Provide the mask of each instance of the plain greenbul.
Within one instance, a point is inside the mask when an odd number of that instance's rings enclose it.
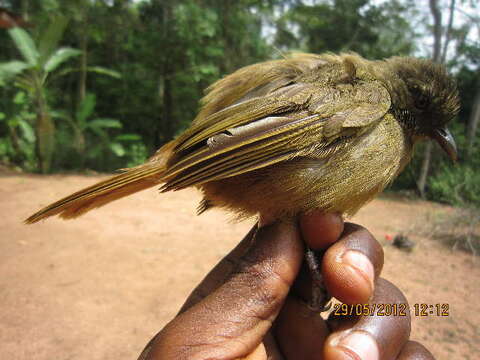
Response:
[[[202,101],[202,109],[189,127],[179,137],[163,146],[145,163],[71,195],[46,207],[27,219],[28,224],[56,214],[64,218],[74,218],[92,209],[149,187],[162,184],[161,191],[178,190],[192,186],[200,189],[204,196],[199,213],[211,207],[224,207],[243,217],[259,214],[271,218],[293,218],[295,214],[316,208],[351,215],[391,183],[411,158],[414,145],[419,139],[434,138],[452,158],[456,157],[455,142],[445,126],[459,111],[459,100],[455,83],[443,67],[430,61],[404,57],[394,57],[380,61],[369,61],[355,54],[296,54],[289,58],[255,64],[241,69],[213,84]]]

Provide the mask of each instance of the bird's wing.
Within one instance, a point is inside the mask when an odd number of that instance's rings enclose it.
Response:
[[[266,96],[248,98],[218,111],[207,117],[192,130],[187,131],[188,135],[178,139],[175,160],[168,167],[162,178],[165,182],[162,191],[175,190],[248,172],[299,156],[306,156],[313,154],[317,157],[325,157],[330,155],[344,144],[348,144],[348,139],[360,131],[366,131],[370,125],[383,117],[390,107],[390,98],[386,88],[375,82],[359,82],[355,84],[343,84],[336,86],[319,86],[314,83],[290,83],[270,93]]]

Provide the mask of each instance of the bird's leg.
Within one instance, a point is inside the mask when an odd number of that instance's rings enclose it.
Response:
[[[305,243],[306,250],[305,255],[305,259],[310,275],[312,279],[311,298],[308,305],[311,310],[315,312],[321,312],[329,310],[331,306],[330,299],[331,301],[331,296],[327,291],[324,284],[321,272],[319,260],[316,253],[309,247]],[[270,215],[262,213],[259,217],[257,229],[261,227],[274,222],[276,218]]]
[[[323,280],[320,267],[319,261],[314,251],[307,246],[306,249],[305,258],[312,280],[312,291],[311,298],[309,303],[309,307],[312,311],[316,312],[320,312],[327,311],[331,307],[327,304],[331,298],[326,289]]]

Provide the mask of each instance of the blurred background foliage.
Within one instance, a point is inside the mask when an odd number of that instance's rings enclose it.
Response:
[[[371,60],[396,55],[412,55],[432,58],[445,63],[458,80],[462,101],[462,110],[452,127],[460,152],[460,162],[454,167],[438,150],[429,154],[424,189],[420,193],[431,199],[456,205],[480,206],[480,147],[478,126],[480,113],[480,20],[478,0],[431,0],[427,3],[410,0],[375,1],[363,0],[111,0],[43,0],[0,0],[0,165],[31,172],[82,171],[88,169],[104,172],[135,165],[147,159],[156,149],[186,128],[198,110],[198,102],[205,88],[214,81],[242,66],[282,56],[287,51],[332,52],[355,51]],[[420,148],[411,164],[391,188],[416,192],[419,188],[419,175],[424,169],[427,149]]]

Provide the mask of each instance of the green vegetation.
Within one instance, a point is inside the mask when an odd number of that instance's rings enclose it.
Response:
[[[397,55],[433,56],[436,51],[458,79],[462,100],[462,110],[452,127],[460,152],[460,163],[454,167],[434,147],[424,193],[428,198],[460,206],[473,205],[480,207],[480,148],[478,130],[480,106],[480,43],[473,33],[478,31],[480,20],[473,10],[479,2],[434,1],[442,15],[436,23],[427,5],[411,0],[378,1],[360,0],[267,0],[179,0],[128,0],[62,1],[0,0],[0,6],[23,19],[19,27],[0,21],[0,164],[33,172],[81,171],[87,169],[110,171],[142,162],[159,147],[184,129],[195,116],[204,89],[215,80],[244,65],[282,56],[283,52],[294,50],[317,52],[355,51],[368,58],[380,58]],[[420,148],[414,160],[392,188],[416,190],[425,152]],[[459,21],[449,22],[452,15]],[[431,44],[435,34],[435,49]]]

